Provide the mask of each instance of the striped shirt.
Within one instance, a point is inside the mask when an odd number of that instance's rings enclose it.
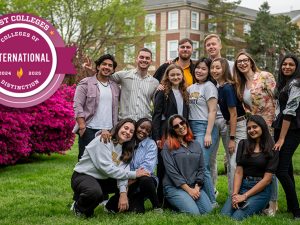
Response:
[[[137,148],[134,152],[133,158],[130,164],[130,171],[134,171],[139,168],[143,168],[147,171],[151,173],[152,176],[154,176],[154,172],[157,162],[157,146],[155,142],[151,139],[149,137],[140,142]]]
[[[147,118],[151,119],[151,101],[153,97],[159,83],[155,78],[148,74],[144,77],[141,77],[138,73],[137,69],[133,69],[128,71],[118,71],[112,75],[112,79],[117,83],[121,85],[121,96],[119,114],[119,119],[130,118],[137,120],[141,118]]]

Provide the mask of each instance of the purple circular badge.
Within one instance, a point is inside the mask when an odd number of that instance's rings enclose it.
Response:
[[[56,30],[51,24],[39,17],[28,14],[9,14],[0,17],[0,103],[7,106],[18,108],[22,108],[32,106],[41,103],[47,99],[58,89],[64,78],[64,73],[76,73],[71,63],[71,59],[77,49],[73,48],[66,48],[62,39]]]

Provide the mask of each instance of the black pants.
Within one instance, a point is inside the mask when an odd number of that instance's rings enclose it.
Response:
[[[159,180],[158,189],[157,187],[157,192],[158,198],[160,205],[162,205],[164,201],[163,186],[163,179],[165,171],[165,169],[163,161],[161,154],[160,155],[161,150],[159,150],[158,153],[158,157],[157,172],[157,176]]]
[[[157,184],[155,179],[151,177],[139,177],[141,178],[137,178],[137,181],[129,186],[128,195],[129,206],[129,210],[128,211],[139,213],[145,213],[144,202],[147,198],[151,201],[153,208],[158,208],[158,200],[156,192],[156,186]],[[110,198],[106,205],[107,209],[114,212],[118,212],[119,193],[116,193],[115,195]]]
[[[74,192],[73,200],[76,202],[76,208],[88,217],[92,216],[94,214],[94,210],[104,199],[104,197],[111,193],[118,193],[119,191],[117,187],[117,181],[114,179],[109,178],[109,179],[100,180],[88,175],[79,173],[75,171],[74,172],[71,179],[71,186]]]
[[[100,131],[97,129],[86,128],[86,129],[82,137],[79,136],[78,140],[79,152],[78,157],[78,161],[80,160],[84,152],[85,148],[95,137],[96,132]]]
[[[300,129],[295,130],[288,130],[284,143],[279,153],[279,164],[277,170],[276,175],[280,182],[285,192],[288,210],[294,213],[299,213],[299,204],[295,186],[295,183],[293,171],[292,157],[298,146],[300,142]],[[274,135],[275,143],[279,138],[280,130],[275,128]]]

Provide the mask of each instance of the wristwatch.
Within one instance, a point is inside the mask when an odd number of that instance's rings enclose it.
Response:
[[[230,136],[230,140],[235,140],[235,136]]]

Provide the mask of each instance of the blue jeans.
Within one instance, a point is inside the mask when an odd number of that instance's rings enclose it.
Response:
[[[164,186],[164,195],[170,204],[173,206],[180,212],[192,214],[204,214],[208,213],[212,211],[212,205],[207,195],[204,190],[201,190],[199,199],[195,200],[185,191],[183,189],[172,186],[166,185],[168,186]]]
[[[247,136],[246,119],[238,122],[237,122],[236,126],[235,141],[235,150],[233,154],[230,154],[228,148],[225,148],[227,160],[227,166],[228,182],[229,194],[231,194],[233,190],[233,185],[235,172],[236,166],[236,155],[239,142],[243,139],[247,139]],[[230,130],[230,125],[226,125],[228,126],[227,130],[228,134],[228,139],[227,139],[229,142]]]
[[[274,201],[278,201],[278,180],[276,176],[277,175],[273,175],[272,177],[271,190],[271,199],[269,200]]]
[[[216,148],[217,140],[218,135],[216,127],[214,126],[211,133],[212,139],[212,144],[210,147],[206,148],[204,145],[204,139],[207,127],[207,121],[197,120],[193,120],[189,121],[190,125],[195,138],[200,144],[203,153],[205,166],[204,183],[203,189],[207,194],[211,202],[212,203],[216,203],[216,200],[214,191],[214,187],[210,171],[210,160],[212,153],[212,151]]]
[[[242,220],[250,216],[261,212],[267,205],[271,197],[271,184],[269,184],[260,192],[253,196],[251,196],[247,199],[248,205],[248,206],[243,209],[234,209],[232,206],[231,196],[229,196],[223,207],[221,211],[221,214],[229,216],[237,220]],[[246,192],[256,185],[259,181],[257,181],[249,179],[243,179],[240,189],[239,194],[242,194]]]

